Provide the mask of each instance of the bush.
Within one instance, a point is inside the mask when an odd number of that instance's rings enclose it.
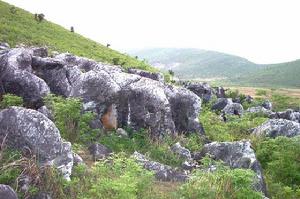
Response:
[[[267,96],[267,90],[259,89],[257,89],[255,95],[260,96]]]
[[[209,110],[209,107],[204,107],[200,117],[200,120],[205,130],[206,134],[210,140],[217,141],[238,141],[238,140],[250,138],[250,129],[256,127],[260,125],[268,119],[262,115],[246,113],[240,118],[236,116],[227,116],[227,123],[223,122],[217,114]]]
[[[182,199],[196,199],[200,198],[211,199],[248,199],[262,199],[262,193],[255,191],[253,186],[256,180],[255,174],[252,170],[238,169],[231,169],[217,162],[217,167],[216,171],[212,172],[208,172],[199,170],[194,173],[191,178],[186,184],[182,185],[178,194]],[[204,160],[207,161],[207,159]]]
[[[112,150],[117,153],[120,152],[125,152],[128,154],[133,154],[134,151],[138,151],[141,153],[146,154],[152,159],[159,162],[172,166],[177,166],[181,165],[184,160],[170,150],[170,144],[172,143],[171,138],[167,137],[160,141],[153,141],[149,136],[148,132],[142,129],[138,132],[134,132],[127,128],[130,136],[128,138],[120,137],[116,134],[114,132],[109,134],[103,135],[100,137],[99,142],[106,146]]]
[[[3,109],[7,108],[11,106],[23,106],[23,101],[22,97],[17,96],[12,94],[5,94],[4,96],[3,94],[2,101],[0,103],[0,108]]]
[[[45,102],[50,108],[54,114],[55,123],[59,130],[63,138],[73,143],[79,141],[84,143],[92,141],[96,139],[98,131],[90,128],[89,123],[93,120],[94,116],[92,112],[81,113],[82,103],[80,99],[72,98],[68,98],[66,99],[62,97],[50,95],[45,98]]]
[[[269,190],[273,195],[277,195],[284,190],[284,192],[298,192],[299,195],[300,181],[300,137],[291,138],[283,137],[278,137],[274,139],[270,139],[263,141],[256,147],[256,151],[257,157],[266,173]]]

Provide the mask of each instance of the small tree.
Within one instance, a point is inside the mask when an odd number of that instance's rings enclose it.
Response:
[[[112,44],[107,43],[106,47],[109,48],[111,45]]]
[[[37,14],[37,12],[34,16],[36,21],[41,22],[44,20],[45,16],[43,13]]]
[[[112,61],[114,65],[119,65],[119,63],[120,59],[118,58],[113,58]]]
[[[170,70],[168,70],[168,73],[172,76],[174,76],[174,71]]]
[[[74,28],[75,27],[71,26],[70,31],[74,33]]]
[[[10,11],[12,14],[16,14],[17,10],[15,6],[11,6],[13,7],[10,7]]]

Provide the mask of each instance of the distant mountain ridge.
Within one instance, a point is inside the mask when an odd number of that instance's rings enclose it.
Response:
[[[300,74],[300,60],[285,63],[273,64],[257,64],[241,57],[220,52],[197,49],[189,48],[152,48],[150,49],[135,50],[130,52],[131,55],[137,56],[142,59],[146,59],[150,64],[163,70],[168,70],[170,69],[174,71],[176,76],[182,79],[206,79],[223,81],[229,84],[248,86],[277,87],[300,87],[300,78],[298,77]]]

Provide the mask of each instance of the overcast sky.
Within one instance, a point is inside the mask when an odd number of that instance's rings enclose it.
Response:
[[[300,59],[300,0],[4,0],[34,13],[44,13],[47,19],[68,28],[74,26],[76,32],[104,44],[109,43],[115,48],[123,52],[127,49],[157,47],[188,47],[219,51],[241,56],[258,63],[274,63]]]

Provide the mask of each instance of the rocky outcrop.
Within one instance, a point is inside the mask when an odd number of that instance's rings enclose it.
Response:
[[[134,152],[133,157],[134,159],[146,169],[154,172],[157,179],[163,181],[174,181],[183,182],[187,180],[189,176],[182,171],[177,170],[169,166],[153,161],[147,159],[146,156],[141,154],[137,152]]]
[[[88,149],[93,157],[94,160],[100,160],[105,158],[112,154],[112,151],[110,149],[103,145],[98,143],[95,143],[91,145]]]
[[[12,49],[0,57],[0,82],[5,93],[11,93],[23,97],[26,106],[29,107],[38,108],[43,105],[42,98],[51,92],[48,86],[45,81],[41,79],[32,73],[32,57],[33,51],[30,49],[20,48]]]
[[[263,178],[262,169],[257,159],[249,141],[239,141],[237,142],[213,142],[205,145],[202,151],[194,155],[194,159],[199,160],[206,155],[208,155],[216,160],[220,160],[232,168],[240,168],[249,169],[253,170],[256,174],[259,181],[256,185],[256,190],[261,191],[266,194],[266,188],[265,183]]]
[[[300,123],[300,112],[292,110],[293,109],[287,109],[287,110],[280,112],[272,112],[274,113],[270,114],[270,118],[273,119],[284,119],[294,121]]]
[[[16,193],[10,186],[2,184],[0,184],[0,198],[3,199],[18,199],[18,197]]]
[[[216,102],[213,104],[211,109],[214,110],[220,111],[222,110],[228,105],[233,103],[232,100],[233,99],[227,98],[218,98]]]
[[[140,76],[152,79],[157,81],[164,82],[164,78],[163,74],[156,72],[158,73],[152,72],[151,72],[143,70],[131,68],[129,70],[128,68],[128,73],[135,74],[139,75]]]
[[[12,108],[5,109],[0,112],[0,138],[1,142],[5,139],[5,144],[16,149],[24,150],[23,149],[29,150],[35,154],[39,162],[46,165],[53,165],[59,169],[67,180],[70,177],[73,164],[73,157],[71,149],[71,144],[62,140],[59,131],[56,127],[54,123],[41,113],[37,111],[29,109],[18,107],[10,107]]]
[[[299,135],[300,135],[300,124],[296,122],[288,120],[282,119],[271,119],[267,121],[260,126],[254,129],[252,133],[255,135],[260,136],[265,136],[274,138],[275,137],[280,136],[293,137]]]
[[[213,95],[213,91],[209,84],[205,83],[189,83],[191,84],[187,84],[185,87],[193,92],[198,96],[205,102],[209,102],[211,99]]]
[[[1,93],[11,93],[23,97],[27,107],[38,109],[50,118],[47,112],[43,107],[43,102],[42,98],[51,92],[66,97],[77,97],[82,99],[84,104],[84,111],[90,111],[94,112],[96,116],[95,120],[91,123],[92,127],[98,128],[115,129],[125,126],[129,126],[135,129],[145,128],[150,130],[152,137],[157,138],[165,134],[192,132],[203,133],[203,129],[198,120],[201,106],[201,99],[189,90],[166,85],[163,82],[152,79],[159,79],[159,75],[156,74],[157,78],[154,78],[155,74],[149,73],[134,69],[130,70],[133,74],[126,73],[122,68],[96,62],[92,60],[68,54],[61,54],[57,55],[52,58],[47,57],[47,50],[43,48],[17,48],[9,50],[0,57],[0,82],[2,82],[0,90]]]

